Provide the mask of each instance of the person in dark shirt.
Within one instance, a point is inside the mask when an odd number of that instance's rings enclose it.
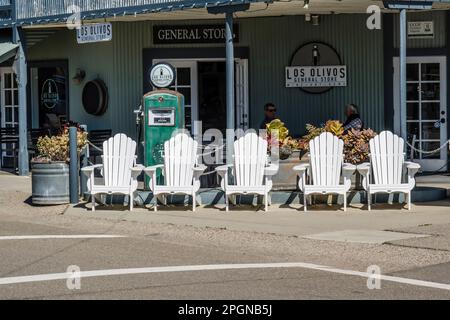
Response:
[[[275,119],[276,108],[274,104],[269,102],[270,103],[266,103],[264,107],[264,111],[265,117],[260,126],[260,129],[266,129],[266,125]]]
[[[346,134],[349,130],[353,129],[358,130],[362,130],[363,128],[363,122],[358,111],[358,107],[354,104],[350,104],[346,106],[346,113],[347,119],[343,125],[344,127],[344,131]]]

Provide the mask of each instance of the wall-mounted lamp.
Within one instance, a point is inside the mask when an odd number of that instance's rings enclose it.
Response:
[[[319,26],[319,15],[313,15],[311,17],[313,27],[314,26]]]
[[[86,72],[85,71],[81,69],[77,69],[75,76],[74,75],[73,80],[74,84],[78,85],[81,84],[84,80],[86,76]]]
[[[310,22],[311,20],[311,14],[307,13],[306,15],[305,13],[305,22]]]
[[[309,7],[309,0],[304,0],[303,10],[304,9],[308,9]]]

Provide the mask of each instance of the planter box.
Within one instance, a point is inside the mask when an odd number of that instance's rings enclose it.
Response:
[[[298,190],[298,185],[297,180],[298,182],[297,174],[293,171],[293,167],[294,167],[302,163],[309,163],[309,159],[308,154],[304,155],[300,160],[300,152],[296,151],[287,159],[283,160],[279,160],[279,170],[277,174],[272,178],[273,182],[273,190]]]
[[[64,162],[42,163],[33,162],[32,165],[32,203],[38,205],[50,205],[67,204],[70,202],[69,187],[69,166]]]

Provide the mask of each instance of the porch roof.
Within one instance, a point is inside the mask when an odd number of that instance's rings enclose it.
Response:
[[[81,20],[101,21],[108,20],[120,21],[208,19],[217,18],[217,16],[208,14],[206,8],[210,7],[236,4],[251,3],[250,11],[235,13],[239,17],[251,17],[311,14],[352,13],[365,13],[369,5],[377,5],[383,9],[386,2],[400,2],[405,0],[309,0],[309,8],[303,8],[304,0],[92,0],[88,1],[82,0],[0,0],[0,13],[5,13],[0,15],[0,27],[10,27],[15,25],[43,27],[64,25],[67,19],[72,13],[74,8],[79,8]],[[433,3],[433,9],[450,9],[450,0],[407,0],[412,2]],[[11,12],[10,17],[4,12]]]
[[[6,43],[0,43],[0,63],[2,63],[10,59],[15,56],[17,51],[18,46],[19,45],[8,42],[4,42]]]

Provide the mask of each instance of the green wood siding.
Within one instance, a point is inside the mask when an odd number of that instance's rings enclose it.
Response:
[[[320,124],[328,119],[334,118],[344,120],[343,110],[346,103],[355,103],[360,106],[362,115],[367,125],[377,130],[384,128],[383,47],[382,30],[369,31],[366,27],[366,15],[341,15],[321,15],[320,26],[314,26],[304,21],[304,16],[298,16],[242,19],[237,21],[240,26],[240,46],[249,47],[250,115],[250,124],[257,128],[263,116],[262,108],[265,102],[272,101],[278,106],[278,116],[285,121],[293,134],[302,134],[306,123]],[[29,60],[68,59],[70,68],[70,79],[74,76],[76,69],[81,68],[87,72],[87,80],[100,76],[108,86],[110,97],[110,105],[107,113],[100,117],[87,115],[80,104],[82,85],[78,86],[70,83],[71,116],[73,120],[88,124],[90,128],[111,128],[116,132],[123,132],[134,135],[135,127],[133,110],[140,104],[143,85],[142,49],[152,47],[152,24],[161,24],[212,23],[212,21],[198,21],[189,21],[151,22],[153,21],[113,23],[113,41],[109,43],[77,45],[74,31],[63,30],[32,47],[29,51]],[[328,43],[335,48],[348,68],[348,86],[344,88],[336,88],[326,93],[318,95],[308,94],[296,88],[285,88],[284,69],[289,63],[292,55],[299,46],[310,41],[320,41]],[[167,47],[210,47],[211,43],[204,45],[180,45]],[[217,19],[216,23],[224,23]]]
[[[408,39],[407,44],[408,48],[444,48],[446,45],[446,11],[430,11],[426,12],[407,12],[407,21],[434,21],[434,38],[430,39]],[[399,15],[395,14],[393,31],[394,37],[394,47],[399,49]]]

